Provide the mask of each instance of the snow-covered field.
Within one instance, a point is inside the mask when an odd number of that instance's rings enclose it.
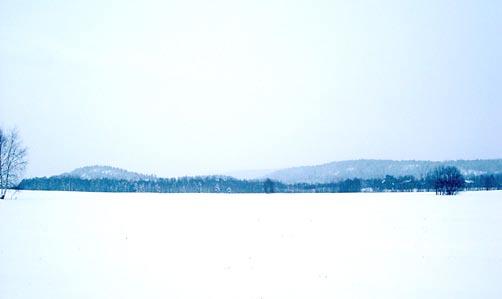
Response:
[[[80,298],[212,298],[216,299],[261,298],[307,299],[324,298],[502,298],[502,191],[466,192],[454,197],[440,197],[427,193],[333,194],[232,194],[129,194],[25,191],[17,194],[17,200],[0,200],[0,299],[19,298],[55,299]]]

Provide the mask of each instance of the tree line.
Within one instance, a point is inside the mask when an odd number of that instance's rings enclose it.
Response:
[[[71,177],[63,177],[59,176],[24,179],[16,188],[22,190],[49,190],[99,192],[146,192],[169,193],[328,193],[361,192],[435,192],[439,194],[453,195],[461,190],[502,190],[502,174],[462,176],[456,168],[443,167],[435,170],[422,178],[416,178],[412,176],[404,176],[396,177],[388,175],[380,179],[363,179],[355,178],[329,183],[304,183],[286,184],[269,179],[261,180],[242,180],[231,177],[213,176],[197,177],[163,178],[152,180],[143,180],[133,181],[114,179],[86,179]]]

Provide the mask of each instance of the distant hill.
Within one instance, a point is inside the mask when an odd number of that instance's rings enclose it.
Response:
[[[122,169],[114,167],[106,166],[88,166],[84,167],[78,168],[70,172],[59,175],[59,177],[68,177],[84,179],[111,179],[132,181],[147,180],[154,180],[158,177],[151,175],[146,175],[138,173],[132,172]]]
[[[224,173],[224,176],[228,176],[239,179],[244,180],[248,180],[261,179],[266,177],[271,173],[275,171],[276,170],[264,169],[259,169],[257,170],[244,170],[228,172]]]
[[[471,175],[494,174],[502,173],[502,159],[480,160],[429,161],[419,160],[405,160],[401,161],[391,160],[379,160],[363,159],[361,160],[352,160],[332,162],[320,165],[295,167],[272,171],[270,170],[259,170],[228,173],[224,176],[211,176],[214,177],[225,177],[229,175],[239,179],[259,179],[270,178],[274,180],[289,184],[294,183],[328,183],[335,182],[351,178],[369,179],[376,178],[383,178],[387,175],[391,175],[396,177],[410,175],[419,178],[423,177],[431,170],[442,165],[455,166],[465,175]],[[70,172],[62,174],[56,177],[68,177],[84,179],[111,179],[132,181],[147,180],[158,180],[156,176],[137,173],[114,167],[106,166],[88,166],[86,167],[78,168]]]
[[[464,175],[474,175],[502,173],[502,159],[480,160],[429,161],[403,160],[404,161],[386,160],[366,160],[353,160],[333,162],[325,164],[313,166],[294,167],[275,171],[267,175],[269,178],[286,183],[296,183],[300,182],[315,183],[324,183],[343,180],[349,178],[360,178],[365,179],[378,178],[382,178],[387,175],[398,176],[412,175],[418,178],[424,176],[431,170],[440,165],[446,165],[458,167]]]

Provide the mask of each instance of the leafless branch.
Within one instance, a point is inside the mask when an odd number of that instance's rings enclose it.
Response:
[[[0,127],[0,199],[4,199],[7,189],[15,187],[21,178],[27,165],[27,149],[22,144],[17,130],[13,129],[7,135]]]

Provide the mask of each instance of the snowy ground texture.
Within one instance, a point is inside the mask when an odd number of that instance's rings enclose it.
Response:
[[[439,197],[429,193],[317,194],[131,194],[24,191],[17,194],[17,200],[0,200],[0,298],[66,299],[71,298],[232,298],[282,298],[286,299],[349,298],[502,298],[502,191],[466,192],[454,197]]]

